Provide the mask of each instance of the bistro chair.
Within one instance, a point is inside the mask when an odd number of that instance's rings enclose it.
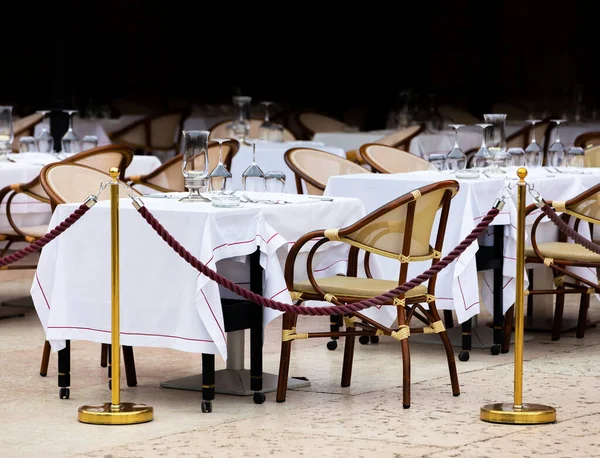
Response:
[[[351,126],[341,121],[322,114],[311,112],[302,112],[297,114],[297,120],[307,138],[312,139],[316,132],[341,132],[353,130]]]
[[[410,262],[431,260],[432,266],[439,262],[451,201],[459,188],[457,181],[447,180],[422,187],[400,197],[379,208],[350,226],[337,229],[316,230],[303,235],[292,245],[285,264],[285,276],[287,287],[296,306],[301,307],[304,301],[326,301],[333,305],[341,305],[380,295],[406,282]],[[350,387],[355,336],[390,336],[401,343],[403,370],[403,408],[410,408],[410,368],[409,337],[411,333],[438,333],[443,343],[448,363],[453,396],[460,394],[453,349],[435,305],[435,291],[436,275],[428,281],[427,286],[420,285],[390,301],[385,305],[397,307],[398,327],[389,328],[359,313],[344,316],[345,331],[326,333],[296,332],[297,314],[285,313],[283,318],[282,345],[276,401],[285,402],[292,341],[299,339],[336,336],[345,338],[344,356],[341,383],[342,387]],[[311,262],[318,249],[328,242],[341,242],[349,245],[347,276],[315,278]],[[391,281],[372,278],[369,262],[371,253],[400,261],[400,271],[398,281]],[[301,249],[309,249],[306,244],[311,244],[306,263],[296,264],[296,258]],[[360,251],[364,252],[364,266],[366,278],[357,277]],[[441,208],[441,214],[433,248],[430,243],[436,216]],[[412,317],[424,323],[424,327],[410,327]],[[304,281],[294,280],[309,277]]]
[[[298,194],[305,194],[304,188],[306,188],[306,193],[314,195],[323,195],[329,176],[362,173],[370,173],[368,170],[353,162],[331,153],[311,148],[292,148],[284,153],[284,159],[289,168],[294,172]]]
[[[376,143],[389,146],[407,151],[409,150],[410,143],[413,138],[422,133],[425,127],[424,124],[417,124],[419,125],[414,125],[398,130],[379,139]]]
[[[590,296],[594,293],[594,289],[587,285],[582,277],[573,272],[566,273],[566,269],[570,267],[583,267],[591,269],[595,272],[600,266],[600,255],[596,254],[577,243],[568,243],[566,234],[559,233],[558,241],[538,243],[537,238],[537,231],[539,224],[545,217],[543,213],[534,221],[531,231],[531,245],[525,248],[526,263],[531,264],[544,265],[552,270],[556,289],[542,290],[536,289],[531,283],[528,292],[528,314],[532,315],[533,307],[532,296],[537,295],[556,295],[556,299],[552,332],[552,340],[559,340],[563,317],[565,294],[576,294],[580,295],[579,313],[576,332],[576,338],[584,338],[588,307],[590,303]],[[565,202],[551,201],[546,202],[558,213],[562,213],[561,218],[565,221],[573,219],[575,231],[581,223],[588,223],[592,234],[594,225],[600,224],[600,185],[596,185],[577,196]],[[530,205],[526,211],[528,215],[539,209],[534,205]]]
[[[584,156],[584,167],[600,167],[600,145],[597,146],[593,146],[589,148],[585,149]]]
[[[127,145],[137,151],[147,154],[155,152],[161,152],[166,153],[178,150],[184,123],[189,114],[186,110],[164,114],[147,116],[109,134],[111,142]]]
[[[13,131],[14,139],[11,148],[13,152],[18,153],[19,151],[19,141],[20,137],[25,136],[33,136],[34,134],[35,127],[43,118],[43,114],[35,113],[19,119],[13,122]]]
[[[481,120],[473,115],[469,112],[461,108],[451,105],[440,105],[437,110],[439,115],[443,118],[451,120],[452,123],[456,123],[468,125],[476,124],[481,122]]]
[[[227,126],[233,122],[230,120],[225,120],[213,125],[210,129],[209,139],[228,138],[232,138]],[[253,118],[250,121],[250,128],[248,138],[260,138],[260,126],[264,121],[263,119]],[[284,142],[297,140],[292,132],[284,126],[283,137]]]
[[[574,142],[574,146],[580,147],[585,149],[600,145],[600,132],[586,132],[582,134],[578,135]]]
[[[360,154],[367,164],[371,166],[372,170],[382,173],[401,173],[425,170],[430,170],[430,163],[421,158],[410,153],[393,147],[375,143],[370,143],[361,146],[359,150]]]
[[[142,185],[160,192],[170,192],[185,191],[184,180],[182,170],[183,155],[179,154],[148,174],[132,176],[124,180],[133,185]],[[223,148],[222,155],[223,163],[228,170],[231,170],[231,165],[232,159],[239,150],[239,141],[231,139],[223,143]],[[219,144],[216,142],[210,142],[208,147],[209,169],[210,171],[218,164],[219,150]]]
[[[98,192],[101,183],[112,181],[109,174],[83,164],[63,161],[46,165],[42,170],[39,178],[43,189],[48,196],[53,209],[58,205],[71,202],[83,202],[89,196]],[[122,346],[123,358],[126,374],[127,385],[132,387],[137,385],[137,379],[134,359],[133,348],[129,346]],[[46,341],[44,347],[40,375],[46,377],[50,354],[50,344]],[[110,352],[108,344],[102,344],[101,361],[101,366],[106,367],[107,356]],[[106,200],[110,198],[110,193],[106,190],[98,196],[98,200]],[[119,196],[125,199],[128,195],[123,186],[119,186]],[[135,190],[131,190],[135,194],[141,195]]]

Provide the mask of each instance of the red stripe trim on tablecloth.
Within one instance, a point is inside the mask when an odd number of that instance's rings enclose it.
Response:
[[[212,340],[190,338],[179,336],[168,335],[147,333],[129,332],[121,331],[120,334],[127,335],[135,335],[144,336],[159,337],[179,339],[183,340],[192,341],[212,343]],[[111,331],[107,330],[85,327],[73,326],[48,326],[48,328],[57,329],[72,329],[85,330],[97,332],[107,333],[111,333]]]

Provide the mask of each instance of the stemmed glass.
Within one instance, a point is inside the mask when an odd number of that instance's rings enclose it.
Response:
[[[224,142],[228,141],[228,139],[213,139],[219,143],[219,157],[217,166],[212,170],[209,176],[210,180],[211,190],[215,192],[222,192],[226,190],[231,179],[232,175],[227,169],[224,165],[222,159],[222,147]]]
[[[44,110],[43,111],[39,111],[35,112],[42,115],[42,129],[39,133],[35,138],[36,145],[39,152],[46,153],[53,153],[54,149],[54,139],[50,133],[49,124],[50,117],[47,115],[52,112],[49,110]]]
[[[492,155],[488,148],[486,144],[486,129],[493,125],[489,123],[481,123],[475,125],[481,127],[483,131],[482,142],[480,149],[478,150],[473,158],[473,167],[483,169],[488,166],[489,166],[492,158]]]
[[[540,120],[532,119],[525,121],[531,124],[531,140],[530,144],[526,147],[525,152],[525,162],[526,166],[531,167],[538,167],[542,165],[543,155],[543,149],[540,145],[536,140],[535,135],[535,124],[541,122]]]
[[[11,146],[14,139],[13,127],[12,120],[12,106],[0,106],[0,162],[5,162],[8,158],[8,154],[11,150]]]
[[[182,171],[184,178],[185,187],[189,190],[189,195],[179,200],[181,201],[192,202],[208,202],[209,200],[201,195],[202,192],[207,192],[209,183],[208,176],[208,131],[183,131],[183,154]]]
[[[492,124],[489,128],[485,130],[486,145],[492,156],[490,167],[486,170],[486,175],[491,176],[502,176],[506,173],[499,168],[499,164],[506,160],[506,146],[507,148],[505,128],[506,114],[484,114],[484,119],[486,123]]]
[[[554,168],[562,166],[565,161],[566,153],[566,149],[564,145],[560,140],[559,133],[559,127],[562,122],[566,122],[566,119],[552,119],[551,122],[556,123],[556,135],[555,140],[548,150],[549,154],[550,164]]]
[[[233,102],[235,109],[235,119],[228,126],[228,131],[232,136],[232,137],[243,143],[250,133],[250,105],[252,98],[247,96],[233,96]]]
[[[570,171],[575,173],[584,174],[584,169],[583,171],[584,164],[584,160],[585,154],[583,148],[579,147],[570,147],[566,154],[566,164]]]
[[[260,192],[265,192],[265,176],[263,172],[260,168],[256,163],[256,144],[262,141],[261,140],[253,139],[248,143],[251,143],[253,148],[253,157],[252,164],[243,172],[242,177],[242,186],[245,191]]]
[[[77,153],[81,151],[81,145],[79,137],[75,133],[73,129],[73,116],[78,110],[64,110],[69,116],[69,126],[67,131],[61,140],[62,151],[65,153]]]
[[[283,142],[283,134],[284,130],[282,125],[275,123],[270,120],[269,111],[269,107],[274,103],[269,101],[262,101],[261,103],[265,108],[265,113],[264,120],[259,127],[259,138],[263,138],[266,140],[277,142]]]
[[[454,145],[450,152],[446,156],[446,163],[448,170],[454,171],[461,170],[465,169],[466,165],[466,156],[460,148],[458,144],[458,130],[466,125],[462,124],[450,124],[449,127],[455,129],[455,140]]]

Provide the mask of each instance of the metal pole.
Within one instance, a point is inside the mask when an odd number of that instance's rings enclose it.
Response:
[[[109,172],[111,177],[110,186],[111,244],[111,341],[112,346],[111,351],[112,362],[111,379],[111,402],[98,405],[86,405],[79,408],[78,413],[78,420],[83,423],[96,424],[111,424],[115,425],[136,424],[153,421],[153,408],[140,403],[120,402],[120,283],[119,260],[119,169],[114,167]]]
[[[485,405],[480,411],[481,420],[490,422],[508,424],[536,424],[551,423],[556,421],[556,412],[553,407],[537,404],[523,404],[522,396],[523,384],[523,351],[524,329],[524,284],[525,262],[525,224],[526,190],[527,184],[524,180],[528,171],[524,168],[519,168],[517,172],[519,179],[517,186],[517,260],[515,310],[515,338],[514,395],[514,403],[498,403]]]

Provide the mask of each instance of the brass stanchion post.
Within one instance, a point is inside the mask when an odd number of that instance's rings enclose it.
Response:
[[[524,168],[519,168],[517,172],[519,179],[517,186],[518,199],[517,204],[517,261],[515,311],[515,347],[514,352],[515,356],[514,379],[514,402],[489,404],[481,408],[480,413],[481,420],[495,423],[514,424],[539,424],[556,422],[556,412],[553,407],[537,404],[524,404],[522,399],[523,381],[523,348],[524,326],[524,286],[525,254],[525,228],[526,184],[524,180],[528,171]]]
[[[110,187],[111,227],[111,338],[112,349],[111,402],[98,405],[88,405],[80,407],[78,411],[78,420],[83,423],[98,424],[112,424],[116,425],[145,423],[153,420],[153,408],[145,405],[120,402],[120,325],[119,244],[119,169],[114,167],[110,169],[111,178]]]

